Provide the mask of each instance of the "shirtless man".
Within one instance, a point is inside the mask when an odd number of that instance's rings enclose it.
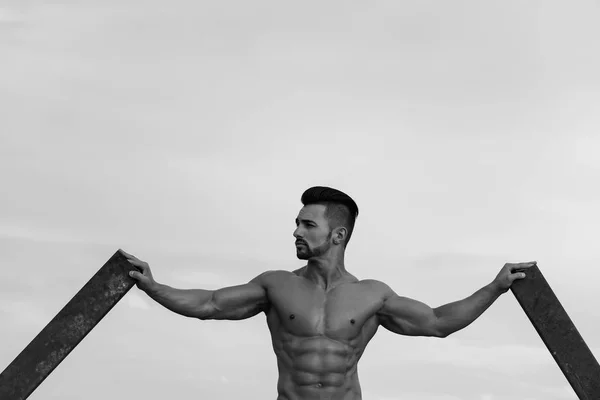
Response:
[[[271,335],[278,366],[279,377],[277,386],[278,400],[362,400],[357,365],[365,348],[380,326],[400,335],[439,337],[443,338],[467,326],[482,314],[500,295],[508,290],[514,280],[526,277],[522,270],[536,263],[506,264],[492,282],[465,299],[434,308],[415,300],[399,296],[385,283],[373,279],[360,280],[345,269],[344,262],[345,249],[352,233],[358,210],[356,203],[347,195],[335,189],[324,187],[312,187],[301,196],[303,206],[296,219],[296,256],[308,262],[305,266],[292,272],[280,270],[264,272],[246,284],[214,290],[191,289],[187,290],[176,289],[156,282],[147,263],[123,252],[129,262],[142,271],[131,273],[138,287],[163,306],[178,314],[203,320],[242,320],[264,312]]]

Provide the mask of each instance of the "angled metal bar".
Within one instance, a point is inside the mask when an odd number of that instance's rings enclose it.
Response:
[[[124,255],[117,251],[29,344],[0,375],[0,400],[25,400],[83,339],[134,285],[135,281],[128,275],[129,271],[136,270],[127,260]]]
[[[525,270],[527,277],[514,282],[511,289],[519,303],[580,400],[600,400],[600,366],[592,353],[547,282],[538,267],[534,266]]]

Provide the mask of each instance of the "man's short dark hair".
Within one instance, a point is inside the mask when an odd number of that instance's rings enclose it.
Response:
[[[316,204],[321,204],[326,206],[325,216],[329,222],[331,228],[342,226],[346,227],[348,233],[345,245],[349,242],[359,211],[357,205],[351,197],[341,191],[328,187],[316,186],[308,189],[302,194],[301,201],[303,205]]]

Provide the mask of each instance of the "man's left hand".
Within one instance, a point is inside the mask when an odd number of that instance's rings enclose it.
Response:
[[[526,273],[521,271],[515,272],[515,270],[520,270],[530,268],[538,263],[535,261],[532,262],[518,263],[506,263],[492,283],[503,293],[507,291],[515,280],[522,279],[526,277]]]

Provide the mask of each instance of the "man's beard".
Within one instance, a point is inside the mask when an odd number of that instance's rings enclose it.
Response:
[[[303,260],[308,260],[315,257],[318,257],[326,253],[329,249],[331,247],[330,240],[332,236],[332,231],[330,231],[328,235],[322,244],[313,248],[309,247],[308,243],[304,242],[303,249],[297,249],[297,258]]]

